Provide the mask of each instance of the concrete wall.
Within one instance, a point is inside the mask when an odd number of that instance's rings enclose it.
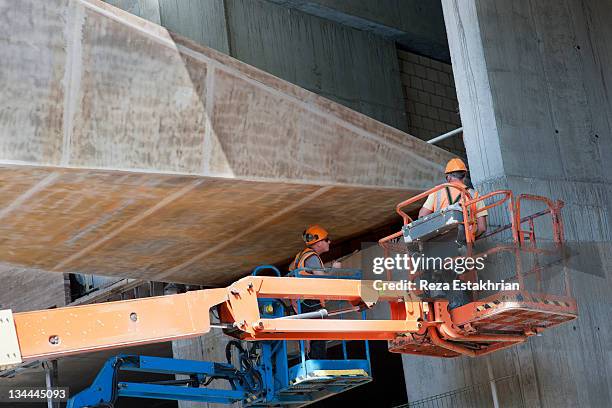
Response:
[[[69,282],[67,275],[42,271],[35,271],[4,264],[0,264],[0,280],[2,283],[2,289],[0,292],[0,309],[11,309],[15,312],[23,312],[65,306],[70,299]]]
[[[441,134],[461,127],[461,121],[459,116],[457,99],[451,65],[401,50],[398,50],[402,85],[408,119],[408,132],[421,139],[428,140]],[[457,135],[436,144],[438,146],[465,158],[465,150],[461,136]]]
[[[351,27],[370,32],[380,37],[395,41],[407,50],[439,60],[449,62],[450,58],[444,25],[441,5],[440,1],[404,0],[266,0]]]
[[[612,44],[609,40],[612,36],[612,4],[608,1],[483,1],[443,0],[443,5],[461,114],[465,131],[465,142],[473,180],[482,191],[508,186],[515,191],[543,194],[564,200],[567,204],[563,212],[568,239],[582,242],[597,241],[593,264],[601,263],[600,270],[589,270],[589,264],[582,265],[582,272],[572,272],[572,282],[579,307],[579,320],[549,331],[519,347],[491,355],[491,377],[518,374],[526,407],[612,407],[612,325],[607,315],[612,308],[612,277],[608,270],[612,262],[610,257],[612,178],[609,164],[612,159]],[[405,357],[404,363],[410,401],[487,380],[486,360],[461,358],[449,361],[431,360]],[[517,406],[508,402],[510,394],[501,392],[500,406]]]
[[[197,338],[174,341],[172,343],[173,358],[187,359],[201,361],[226,362],[225,346],[232,339],[221,331],[217,329]],[[240,407],[239,403],[228,405],[224,404],[183,401],[178,401],[179,408],[194,408],[198,407],[207,408]],[[227,381],[216,380],[210,386],[218,389],[231,389]],[[213,316],[211,321],[215,321]]]
[[[281,78],[342,104],[401,130],[406,130],[406,115],[404,109],[395,44],[371,33],[351,28],[308,14],[263,0],[208,0],[204,1],[148,0],[146,4],[154,8],[154,3],[158,2],[160,24],[176,33],[218,50]],[[140,4],[146,0],[109,0],[108,2],[142,17],[156,22],[157,14]]]

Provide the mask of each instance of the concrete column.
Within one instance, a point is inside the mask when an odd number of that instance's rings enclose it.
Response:
[[[603,16],[612,16],[612,7],[604,1],[589,2],[589,7],[582,8],[579,1],[549,2],[518,1],[510,3],[448,0],[443,3],[466,147],[473,181],[484,190],[508,186],[517,191],[545,194],[565,201],[568,238],[579,240],[610,240],[611,209],[610,205],[611,175],[605,168],[612,155],[610,88],[612,73],[609,67],[611,45],[603,43],[610,30]]]
[[[516,192],[540,194],[565,201],[564,218],[567,238],[595,248],[591,266],[584,264],[571,276],[580,314],[578,320],[544,333],[544,337],[532,338],[527,344],[491,355],[492,377],[518,375],[519,390],[497,387],[501,406],[518,406],[515,397],[519,394],[525,407],[583,406],[612,406],[611,383],[612,361],[609,356],[612,327],[603,310],[609,310],[612,285],[609,272],[612,211],[612,174],[609,170],[612,159],[612,45],[609,41],[611,34],[612,4],[604,0],[583,1],[573,0],[554,1],[442,0],[467,153],[474,183],[482,191],[508,187]],[[413,400],[481,382],[486,371],[480,359],[460,358],[444,362],[405,356],[404,365],[409,400]]]
[[[486,64],[479,25],[471,23],[476,20],[476,6],[472,1],[460,2],[444,2],[444,11],[448,34],[449,46],[454,53],[459,52],[462,58],[453,58],[452,63],[455,85],[459,101],[460,114],[464,131],[464,140],[471,170],[472,182],[477,183],[503,175],[503,164],[499,139],[490,135],[497,135],[497,125],[494,114],[493,97],[491,93]]]

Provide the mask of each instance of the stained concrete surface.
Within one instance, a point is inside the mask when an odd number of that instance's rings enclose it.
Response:
[[[207,284],[223,284],[245,273],[256,264],[285,261],[300,249],[300,234],[306,225],[317,222],[329,227],[335,240],[348,237],[392,219],[394,203],[439,181],[448,153],[388,126],[215,51],[183,39],[153,24],[98,1],[59,1],[0,3],[0,48],[9,58],[3,59],[0,111],[0,179],[3,192],[0,263],[58,272],[72,272]]]

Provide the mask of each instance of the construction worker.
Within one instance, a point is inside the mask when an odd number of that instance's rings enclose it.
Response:
[[[460,201],[461,195],[460,190],[448,186],[429,195],[423,206],[419,212],[419,218],[423,217],[447,207]],[[447,164],[445,169],[446,181],[451,184],[456,184],[462,187],[466,187],[466,182],[467,168],[464,162],[458,158],[453,158]],[[477,213],[477,229],[475,235],[477,237],[483,234],[487,228],[487,220],[488,212],[485,210]],[[478,193],[472,189],[467,189],[472,198],[478,198]],[[480,209],[485,206],[484,201],[476,202],[476,209]]]
[[[323,271],[324,265],[320,255],[329,251],[331,241],[328,232],[323,228],[318,225],[312,225],[303,232],[302,237],[307,247],[297,254],[289,269],[293,270],[301,268],[307,268],[302,273],[311,273],[317,275],[326,275],[325,271]],[[341,268],[341,264],[338,262],[334,262],[332,266],[334,268]]]
[[[419,218],[423,217],[459,202],[461,198],[460,190],[448,186],[429,195],[419,213]],[[470,302],[471,296],[468,291],[456,290],[432,290],[424,292],[426,297],[439,298],[446,298],[449,302],[449,311]],[[446,164],[445,173],[447,183],[466,188],[467,167],[460,158],[453,158]],[[432,243],[426,243],[423,248],[424,253],[430,257],[434,256],[442,258],[458,255],[456,244]],[[438,283],[451,283],[456,277],[443,270],[425,270],[423,276],[425,280]],[[475,238],[481,235],[487,230],[487,210],[477,212]],[[457,243],[465,243],[465,234],[464,229],[460,227],[458,231]],[[468,188],[471,198],[477,198],[478,194],[475,190]],[[485,204],[481,201],[475,204],[475,209],[483,208]]]
[[[328,233],[325,229],[318,225],[312,225],[303,232],[302,237],[306,246],[302,251],[297,254],[289,269],[291,271],[302,268],[307,268],[299,273],[303,274],[324,275],[328,274],[323,270],[324,264],[320,256],[329,251],[331,241]],[[307,353],[309,359],[326,359],[326,341],[322,340],[313,340],[307,343]],[[300,301],[301,305],[301,313],[317,311],[323,307],[320,300],[316,299],[304,299]],[[341,268],[341,262],[334,262],[332,268]]]

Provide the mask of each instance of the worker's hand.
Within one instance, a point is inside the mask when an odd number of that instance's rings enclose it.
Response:
[[[338,269],[342,268],[342,263],[337,261],[334,261],[332,264],[332,268]]]

